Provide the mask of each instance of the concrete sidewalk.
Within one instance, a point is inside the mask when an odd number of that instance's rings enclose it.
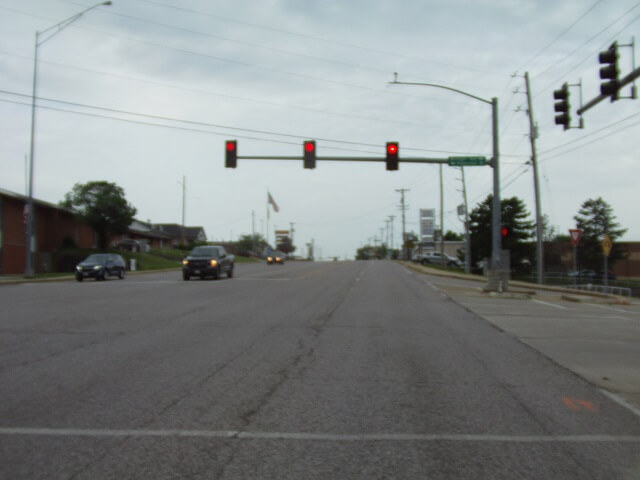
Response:
[[[482,291],[486,280],[482,277],[448,272],[410,264],[404,264],[412,271],[423,275],[426,283],[485,320],[600,388],[605,393],[640,415],[640,299],[589,293],[578,293],[567,289],[512,282],[509,291],[504,293],[489,293]]]

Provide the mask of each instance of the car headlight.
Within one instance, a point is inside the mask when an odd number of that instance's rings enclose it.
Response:
[[[183,261],[182,259],[182,264],[186,266],[187,265],[189,264],[188,260],[184,259]]]
[[[273,260],[272,257],[267,257],[267,261],[271,262]]]
[[[100,270],[104,267],[100,265],[97,265],[92,268],[95,270]]]
[[[218,263],[216,260],[212,259],[210,262],[210,265],[213,267],[217,266],[217,262]]]
[[[277,262],[281,261],[281,258],[280,257],[276,257],[276,261],[279,261]]]
[[[77,271],[81,271],[82,269],[83,268],[79,265],[77,265],[76,268]]]

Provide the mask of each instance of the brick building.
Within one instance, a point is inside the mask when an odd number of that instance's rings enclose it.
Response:
[[[52,263],[52,252],[66,245],[75,245],[82,248],[91,248],[96,246],[96,235],[90,226],[78,221],[73,212],[50,203],[34,199],[34,254],[33,265],[35,273],[50,272]],[[25,272],[26,258],[26,207],[28,200],[26,196],[0,189],[0,275],[21,274]]]

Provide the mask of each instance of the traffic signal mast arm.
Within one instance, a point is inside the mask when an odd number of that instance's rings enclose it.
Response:
[[[640,78],[640,68],[637,68],[621,79],[618,83],[618,90],[628,85],[638,78]],[[581,115],[585,112],[599,103],[604,100],[611,97],[611,95],[603,95],[601,94],[590,101],[581,108],[577,110],[577,114]]]

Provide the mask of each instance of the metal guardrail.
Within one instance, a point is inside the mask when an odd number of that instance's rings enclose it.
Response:
[[[589,284],[583,284],[581,285],[568,285],[564,286],[567,288],[585,291],[595,292],[599,293],[616,295],[632,297],[632,293],[631,288],[625,287],[608,286]]]

